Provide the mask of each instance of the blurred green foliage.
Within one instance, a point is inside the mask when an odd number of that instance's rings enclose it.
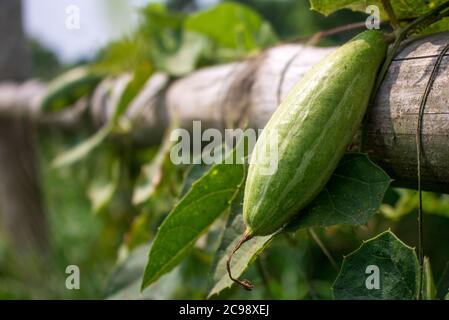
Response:
[[[62,67],[60,62],[57,56],[53,52],[41,45],[38,41],[34,39],[29,39],[29,51],[31,56],[32,64],[32,68],[31,73],[36,77],[45,80],[49,80],[56,76],[60,72]]]
[[[328,17],[326,17],[315,11],[311,11],[309,1],[305,0],[285,0],[281,1],[275,0],[236,0],[236,2],[243,3],[253,8],[272,24],[279,37],[284,40],[296,39],[312,35],[316,32],[329,29],[346,24],[363,21],[365,20],[366,16],[365,14],[353,12],[349,10],[343,10],[336,12]],[[327,45],[334,45],[344,42],[353,36],[357,31],[353,31],[330,37],[323,43]]]
[[[121,271],[119,266],[131,256],[134,249],[149,244],[161,222],[181,196],[182,182],[188,168],[175,168],[164,162],[152,196],[140,207],[132,206],[132,187],[140,173],[141,166],[153,161],[158,151],[154,148],[139,148],[126,139],[108,140],[100,146],[94,156],[90,156],[74,166],[55,171],[50,166],[51,160],[68,146],[85,140],[93,130],[87,126],[75,134],[49,130],[39,132],[40,161],[51,237],[51,249],[47,256],[25,257],[8,246],[6,240],[0,237],[0,299],[47,299],[99,299],[114,295],[112,275]],[[255,10],[258,14],[247,13],[239,26],[243,31],[240,38],[227,34],[217,34],[213,28],[204,29],[197,26],[199,20],[214,21],[215,10],[204,11],[201,15],[194,14],[199,5],[193,0],[169,0],[166,9],[159,5],[151,5],[141,14],[147,18],[135,35],[111,44],[99,54],[96,65],[113,75],[128,70],[135,71],[145,62],[155,69],[167,71],[174,76],[184,74],[200,66],[229,60],[248,55],[273,44],[277,40],[286,41],[311,35],[315,32],[358,21],[363,21],[365,14],[343,10],[332,14],[327,18],[309,9],[307,0],[235,0]],[[338,272],[333,267],[316,242],[305,229],[291,236],[277,237],[271,245],[249,269],[246,276],[254,281],[258,289],[249,293],[235,287],[223,292],[216,298],[251,299],[332,299],[331,286]],[[418,206],[416,190],[390,189],[378,214],[362,227],[339,226],[314,230],[339,265],[342,257],[358,248],[362,240],[368,239],[390,228],[407,244],[416,247],[417,213]],[[178,298],[199,299],[206,297],[208,286],[208,276],[219,237],[219,229],[215,228],[197,244],[193,252],[170,276],[170,281],[160,282],[158,291],[164,298]],[[425,252],[430,257],[434,274],[438,280],[447,263],[447,245],[449,238],[449,195],[424,193],[425,227]],[[30,46],[34,64],[34,76],[49,80],[66,67],[60,65],[56,56],[32,40]],[[105,186],[101,178],[114,176],[114,187],[109,189],[108,200],[99,206],[88,200],[96,186]],[[65,267],[72,264],[79,266],[81,271],[81,289],[73,291],[65,289]],[[326,45],[343,43],[357,31],[331,36],[320,44]],[[130,287],[125,297],[142,298],[138,287]],[[144,259],[138,259],[133,276],[145,267],[147,248]],[[175,10],[177,14],[170,14],[168,10]]]

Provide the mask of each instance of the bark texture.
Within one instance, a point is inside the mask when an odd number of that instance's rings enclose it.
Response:
[[[26,114],[0,114],[0,213],[2,228],[16,247],[20,249],[43,248],[47,246],[47,228],[43,210],[34,137],[34,122],[30,121]],[[29,75],[29,58],[27,52],[25,39],[23,33],[21,20],[22,8],[21,1],[0,0],[0,40],[1,44],[0,57],[0,80],[15,81],[19,82],[25,80]],[[12,107],[22,108],[21,102],[17,101]]]

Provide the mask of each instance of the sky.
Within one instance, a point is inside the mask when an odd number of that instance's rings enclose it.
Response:
[[[150,0],[24,0],[24,25],[26,33],[39,41],[45,46],[56,53],[62,62],[67,63],[75,62],[81,59],[93,57],[98,50],[112,40],[130,33],[138,22],[137,8],[146,5]],[[216,0],[199,0],[200,5],[208,6],[216,2]],[[154,2],[162,0],[152,0]]]
[[[113,39],[128,33],[132,30],[138,20],[135,8],[149,2],[144,0],[28,0],[24,0],[24,26],[27,34],[35,38],[57,54],[63,62],[73,62],[82,58],[92,57],[96,51]]]

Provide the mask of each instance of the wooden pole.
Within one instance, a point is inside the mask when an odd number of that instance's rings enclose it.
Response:
[[[178,118],[182,128],[191,128],[193,120],[201,120],[203,128],[230,128],[246,121],[253,128],[263,128],[281,100],[310,67],[336,48],[305,47],[301,45],[287,44],[271,48],[258,57],[245,61],[201,69],[183,78],[170,83],[167,76],[160,74],[154,75],[137,100],[128,109],[126,115],[133,128],[132,134],[136,141],[142,144],[158,144],[163,131],[173,117]],[[375,104],[368,114],[367,139],[364,151],[393,177],[397,186],[416,187],[416,156],[415,135],[418,122],[419,104],[434,62],[439,52],[449,40],[449,31],[408,41],[394,60],[375,100]],[[446,56],[429,97],[425,115],[423,132],[424,138],[423,188],[427,190],[449,193],[449,90],[449,64]],[[0,113],[11,111],[10,104],[14,97],[30,95],[31,90],[38,91],[35,85],[21,86],[0,86]],[[106,93],[98,89],[92,100],[90,111],[94,123],[99,124],[106,122],[109,114]],[[34,99],[29,99],[29,112],[35,113]],[[43,119],[43,115],[36,115],[36,120]]]
[[[47,244],[47,227],[42,202],[35,143],[34,123],[25,114],[14,116],[0,114],[0,223],[8,238],[18,249],[26,249],[45,248]],[[0,39],[1,43],[0,58],[0,79],[5,80],[24,81],[29,75],[30,62],[27,52],[25,39],[22,28],[22,8],[21,1],[0,0]]]

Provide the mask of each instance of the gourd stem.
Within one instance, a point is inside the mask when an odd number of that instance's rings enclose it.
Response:
[[[246,230],[242,237],[236,245],[229,256],[227,260],[226,265],[227,271],[230,279],[245,288],[246,290],[251,291],[254,287],[252,283],[248,280],[242,280],[235,278],[232,276],[231,267],[231,262],[232,258],[236,251],[238,251],[243,244],[248,241],[254,237],[247,231]]]
[[[375,99],[382,83],[395,56],[403,40],[413,31],[424,26],[427,26],[449,15],[449,5],[449,1],[446,1],[424,15],[416,19],[402,28],[398,28],[393,32],[394,40],[392,47],[389,50],[382,66],[378,74],[370,97],[369,108],[371,108],[374,104]],[[361,145],[362,150],[367,138],[366,134],[366,130],[363,130]],[[362,127],[366,127],[368,120],[366,116]],[[389,37],[391,36],[387,35],[385,36]]]
[[[388,16],[391,25],[395,30],[399,28],[399,23],[397,19],[393,9],[391,5],[390,0],[381,0],[382,5]]]
[[[432,23],[437,21],[442,18],[449,15],[449,10],[444,12],[443,11],[449,8],[449,0],[433,9],[426,14],[416,19],[412,22],[404,27],[396,29],[394,33],[397,36],[391,48],[388,53],[385,61],[380,71],[376,81],[371,99],[370,105],[373,101],[388,70],[390,65],[396,54],[399,48],[402,41],[412,32],[427,22],[431,21]]]

